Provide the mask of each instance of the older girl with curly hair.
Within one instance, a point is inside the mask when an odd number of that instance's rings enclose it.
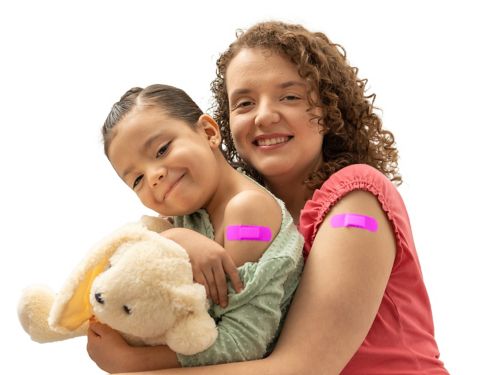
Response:
[[[242,168],[283,200],[305,239],[304,254],[307,260],[302,278],[278,341],[272,353],[264,359],[206,367],[163,370],[156,374],[360,374],[366,375],[409,374],[448,374],[441,361],[435,339],[431,309],[404,204],[395,186],[401,182],[397,164],[398,156],[393,135],[384,128],[372,105],[375,97],[366,95],[366,81],[357,77],[357,69],[349,65],[342,47],[331,42],[323,33],[311,32],[301,26],[265,21],[240,34],[217,61],[217,78],[211,83],[215,101],[213,112],[223,135],[222,151],[233,166]]]

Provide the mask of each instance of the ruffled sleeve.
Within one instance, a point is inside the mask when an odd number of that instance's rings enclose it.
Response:
[[[362,164],[354,164],[346,167],[331,175],[320,188],[315,191],[312,197],[306,204],[301,212],[299,226],[299,230],[305,238],[304,251],[304,257],[307,257],[309,253],[318,230],[327,215],[331,209],[342,197],[355,190],[363,190],[372,193],[379,201],[393,227],[398,249],[404,248],[405,239],[401,237],[401,228],[409,225],[408,217],[402,200],[396,188],[388,178],[376,169],[368,165]],[[398,259],[398,255],[396,255],[396,263]]]

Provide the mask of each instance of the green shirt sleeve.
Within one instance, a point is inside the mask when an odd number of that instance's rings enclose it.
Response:
[[[210,310],[217,323],[218,331],[218,337],[215,343],[208,349],[195,355],[187,356],[178,354],[177,358],[183,367],[188,367],[249,360],[262,358],[277,337],[282,316],[287,308],[294,290],[298,283],[301,265],[292,258],[275,258],[259,263],[248,263],[240,268],[240,276],[245,285],[245,290],[236,295],[232,289],[229,297],[230,302],[227,308],[223,309],[216,305]]]

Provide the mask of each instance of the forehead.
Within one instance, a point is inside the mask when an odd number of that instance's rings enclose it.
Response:
[[[119,144],[131,138],[136,138],[142,135],[149,134],[154,128],[159,128],[169,122],[169,117],[164,112],[153,106],[142,106],[142,105],[134,108],[121,119],[118,122],[113,129],[113,135],[109,147],[110,150]]]
[[[135,107],[128,113],[116,124],[115,129],[116,135],[120,134],[127,135],[130,133],[141,133],[150,131],[150,129],[169,122],[171,119],[169,115],[159,107],[155,105],[140,104]]]
[[[233,85],[243,83],[251,84],[256,81],[263,82],[267,82],[270,80],[291,80],[289,79],[304,81],[300,76],[298,72],[298,67],[285,56],[275,52],[266,49],[256,48],[244,48],[234,56],[229,64],[226,73],[226,81],[228,88]]]
[[[113,136],[109,144],[108,151],[108,158],[117,171],[123,169],[123,164],[129,164],[134,158],[143,153],[146,145],[161,137],[164,137],[190,127],[181,120],[170,117],[167,113],[156,106],[141,106],[136,107],[117,123],[113,130]]]

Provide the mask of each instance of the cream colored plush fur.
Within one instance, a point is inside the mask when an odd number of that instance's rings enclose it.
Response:
[[[215,323],[208,313],[205,289],[202,285],[194,283],[189,257],[182,247],[158,234],[163,228],[161,222],[154,218],[143,218],[142,223],[125,225],[93,248],[70,276],[61,291],[56,295],[46,288],[32,287],[25,290],[18,305],[18,313],[21,324],[35,342],[48,342],[62,340],[86,334],[89,319],[93,316],[99,321],[121,332],[128,342],[134,345],[167,345],[176,352],[188,355],[200,352],[212,345],[218,335]]]

